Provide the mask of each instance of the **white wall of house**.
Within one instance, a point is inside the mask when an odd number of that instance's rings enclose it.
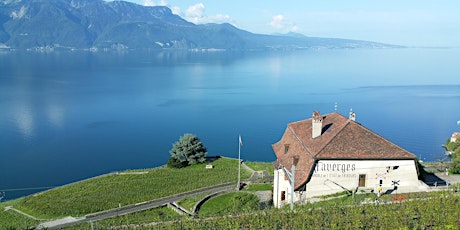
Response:
[[[293,201],[297,202],[301,199],[303,200],[314,197],[337,193],[345,190],[362,189],[372,189],[375,191],[380,184],[384,192],[394,188],[393,181],[399,181],[398,190],[410,189],[412,191],[418,188],[419,184],[415,162],[414,160],[319,160],[315,168],[311,179],[305,187],[305,191],[296,191],[296,195]],[[279,207],[290,202],[290,185],[289,180],[284,174],[283,169],[275,170],[273,199],[275,207]],[[285,201],[281,200],[283,191],[285,191]]]
[[[274,171],[274,179],[273,198],[274,206],[278,208],[279,208],[286,204],[290,204],[291,194],[291,190],[289,177],[288,177],[283,169],[279,169]],[[296,191],[296,193],[294,193],[294,202],[298,202],[299,200],[299,195]]]
[[[417,188],[419,184],[418,179],[416,166],[414,160],[319,160],[315,168],[311,180],[307,183],[305,196],[309,197],[320,196],[340,192],[346,189],[350,190],[357,189],[371,189],[375,190],[380,185],[384,191],[394,188],[393,181],[399,182],[398,189],[403,189],[407,187]]]

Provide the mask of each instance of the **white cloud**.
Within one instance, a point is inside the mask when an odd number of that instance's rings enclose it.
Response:
[[[194,23],[199,23],[203,21],[205,21],[205,16],[204,12],[205,8],[203,3],[200,3],[193,5],[188,8],[185,13],[185,18]]]
[[[221,14],[212,15],[210,16],[206,14],[205,9],[205,5],[202,3],[198,3],[190,6],[183,12],[180,7],[176,6],[170,6],[166,0],[161,0],[157,1],[153,0],[142,0],[143,6],[167,6],[171,9],[172,13],[180,16],[186,20],[196,24],[211,23],[230,23],[233,21],[229,15]]]
[[[169,8],[171,9],[171,10],[173,14],[179,15],[183,15],[182,14],[180,7],[174,6]]]
[[[272,17],[272,21],[268,24],[272,27],[276,29],[280,29],[284,27],[284,16],[282,15],[276,15]]]
[[[210,16],[208,16],[205,12],[205,7],[203,3],[198,3],[196,4],[191,6],[186,10],[184,14],[182,14],[181,10],[177,7],[173,8],[173,13],[177,14],[181,16],[187,20],[196,24],[209,23],[230,23],[231,21],[231,17],[227,15],[223,14],[218,14]]]
[[[299,30],[298,26],[294,23],[288,20],[284,17],[285,16],[280,14],[272,17],[272,20],[267,24],[271,27],[277,30],[284,32],[295,32]]]

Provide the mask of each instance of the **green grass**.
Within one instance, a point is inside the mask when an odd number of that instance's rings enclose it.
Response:
[[[205,198],[206,196],[210,195],[209,193],[205,193],[203,194],[202,194],[195,196],[184,199],[177,202],[180,206],[190,211],[190,212],[193,211],[194,206],[201,200]]]
[[[258,197],[252,193],[242,192],[232,192],[215,197],[204,203],[201,207],[198,213],[199,217],[219,216],[239,213],[257,210],[260,208],[259,201]]]
[[[16,201],[14,207],[33,216],[44,219],[49,219],[68,216],[74,216],[74,217],[118,207],[120,203],[123,206],[168,196],[201,188],[224,183],[237,181],[237,160],[221,158],[211,163],[214,165],[214,169],[205,169],[205,164],[195,165],[180,169],[177,169],[165,167],[149,169],[147,174],[115,174],[99,177],[50,190],[37,195],[25,197]],[[242,178],[249,178],[249,172],[242,171]]]
[[[267,171],[270,175],[274,175],[274,170],[273,166],[271,162],[255,162],[247,161],[249,162],[244,162],[247,166],[256,171]]]
[[[250,184],[248,188],[247,187],[247,191],[264,191],[271,190],[273,188],[273,184],[265,183],[261,184]]]

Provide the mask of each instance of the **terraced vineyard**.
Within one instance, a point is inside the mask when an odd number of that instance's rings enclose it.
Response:
[[[5,207],[4,205],[0,205],[0,229],[27,229],[33,226],[36,226],[39,222],[39,221],[29,218],[11,210],[5,211]]]
[[[134,213],[99,221],[93,224],[99,228],[174,229],[309,229],[313,228],[330,229],[401,229],[460,229],[460,194],[457,184],[449,190],[437,192],[424,193],[398,194],[399,198],[404,197],[403,201],[394,202],[395,196],[388,194],[381,197],[382,203],[378,205],[374,204],[375,194],[357,194],[353,197],[344,196],[309,204],[295,206],[295,212],[291,212],[288,206],[282,209],[269,208],[264,210],[246,212],[242,210],[228,209],[232,212],[223,212],[227,209],[224,205],[217,214],[207,213],[204,219],[192,219],[186,216],[181,216],[166,207],[162,207]],[[16,200],[0,203],[0,229],[24,229],[36,226],[39,221],[22,215],[8,208],[12,206],[19,210],[41,219],[51,219],[70,215],[75,217],[124,205],[145,201],[227,182],[235,182],[237,178],[237,160],[221,158],[213,162],[214,169],[206,169],[204,164],[181,169],[161,168],[131,171],[108,175],[72,184]],[[91,223],[81,223],[69,229],[91,229]],[[199,197],[183,201],[190,208]],[[249,178],[249,173],[242,171],[243,178]],[[233,201],[226,205],[235,206]],[[266,188],[265,184],[259,186]],[[257,185],[254,190],[259,190]]]
[[[12,205],[17,209],[39,218],[44,219],[52,219],[60,217],[71,216],[77,217],[92,213],[127,205],[155,199],[189,191],[201,188],[229,182],[236,182],[238,174],[237,160],[231,159],[221,158],[213,162],[214,169],[206,169],[204,164],[196,165],[180,169],[164,167],[144,170],[131,171],[103,176],[61,187],[23,198],[13,201],[4,202],[0,206],[2,209],[8,205]],[[1,214],[7,220],[11,220],[13,224],[15,221],[11,210],[6,214]],[[242,170],[242,178],[247,178],[250,176],[248,172]],[[10,222],[2,218],[2,223]]]
[[[179,222],[165,223],[157,227],[161,229],[279,229],[460,229],[460,194],[452,191],[447,192],[434,192],[423,194],[418,194],[411,199],[403,202],[391,203],[377,205],[373,204],[359,205],[350,205],[349,202],[337,202],[337,200],[327,203],[321,202],[317,204],[322,208],[312,208],[308,205],[302,206],[296,206],[295,213],[285,209],[279,210],[275,209],[246,213],[242,213],[232,216],[224,216],[202,220],[183,220]]]

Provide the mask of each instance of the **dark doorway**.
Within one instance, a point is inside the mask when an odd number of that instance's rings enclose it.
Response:
[[[364,174],[360,174],[359,177],[359,185],[357,186],[361,187],[365,187],[366,175]]]

